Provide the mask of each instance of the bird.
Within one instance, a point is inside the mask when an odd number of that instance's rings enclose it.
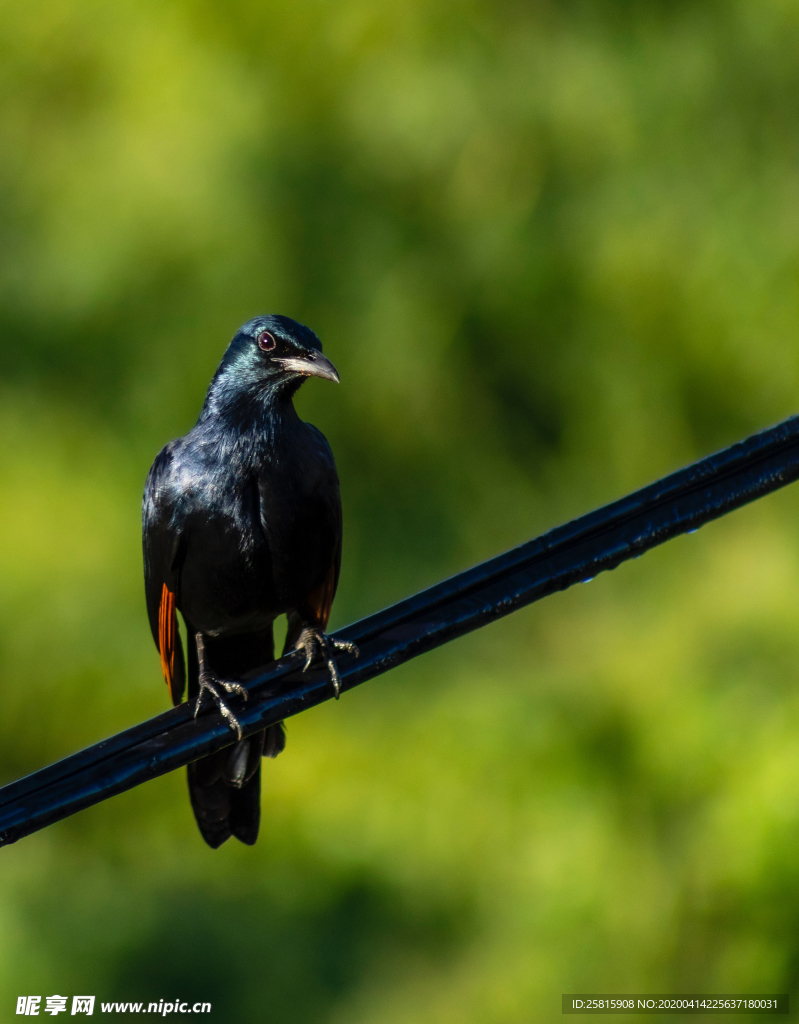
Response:
[[[319,658],[325,661],[336,699],[341,689],[335,653],[359,654],[354,644],[333,639],[325,633],[339,580],[342,548],[342,514],[339,481],[332,451],[322,432],[298,416],[292,398],[309,376],[338,383],[340,378],[315,332],[285,315],[260,315],[243,324],[230,342],[212,379],[196,425],[186,435],[167,444],[156,457],[146,479],[143,502],[143,540],[145,591],[149,622],[173,705],[181,703],[186,685],[195,717],[206,708],[219,712],[237,738],[233,745],[187,766],[190,803],[202,837],[214,850],[232,836],[249,846],[256,842],[260,825],[260,772],[262,756],[274,758],[286,747],[283,722],[244,738],[235,709],[249,695],[240,682],[247,672],[274,660],[274,620],[282,614],[288,619],[283,655],[295,650],[305,654],[305,671]],[[187,634],[185,657],[177,615],[180,610]]]

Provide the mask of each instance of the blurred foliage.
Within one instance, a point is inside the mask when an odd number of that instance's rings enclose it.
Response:
[[[329,436],[340,466],[346,517],[345,558],[334,623],[340,625],[796,411],[799,385],[799,7],[785,1],[570,0],[265,2],[41,0],[27,6],[3,2],[0,24],[0,675],[3,703],[0,773],[6,782],[168,706],[144,613],[138,515],[144,476],[159,447],[191,426],[216,363],[238,325],[257,312],[281,311],[313,326],[342,375],[340,388],[310,381],[298,404]],[[265,771],[262,839],[256,848],[205,849],[191,818],[182,772],[137,788],[0,852],[0,1003],[9,1015],[17,995],[96,992],[98,999],[212,999],[215,1020],[512,1024],[559,1018],[562,991],[789,991],[799,982],[799,499],[795,487],[414,663],[289,723],[288,751]]]

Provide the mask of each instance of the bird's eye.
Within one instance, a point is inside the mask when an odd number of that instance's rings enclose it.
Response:
[[[276,339],[269,331],[263,331],[258,335],[257,340],[259,346],[264,352],[269,352],[275,349],[276,345]]]

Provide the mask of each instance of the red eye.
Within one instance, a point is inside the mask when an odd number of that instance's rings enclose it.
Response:
[[[276,339],[269,331],[263,331],[258,335],[257,339],[259,347],[264,351],[267,352],[274,350],[276,346]]]

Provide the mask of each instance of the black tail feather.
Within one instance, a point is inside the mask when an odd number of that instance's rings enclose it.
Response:
[[[251,846],[257,840],[260,822],[260,768],[262,756],[275,758],[285,748],[285,730],[282,722],[189,765],[187,771],[191,804],[200,832],[208,845],[216,849],[232,836]],[[224,640],[210,639],[205,652],[210,655],[213,668],[223,678],[240,678],[248,664],[262,664],[270,661],[274,653],[271,624],[268,629],[256,634],[247,634]],[[188,695],[190,700],[197,698],[199,665],[191,628],[187,622],[189,632],[188,651]]]
[[[211,848],[216,849],[230,837],[231,831],[229,822],[231,803],[231,788],[221,775],[222,761],[220,754],[227,756],[228,751],[222,751],[187,766],[188,785],[191,804],[199,829],[205,841]]]
[[[264,732],[260,732],[230,747],[190,764],[187,769],[190,800],[200,832],[210,847],[217,848],[232,835],[251,845],[257,840],[260,817],[260,765],[264,741]]]
[[[286,736],[285,727],[283,722],[279,722],[265,730],[264,736],[263,757],[275,758],[284,750],[286,742]]]
[[[229,828],[233,835],[243,843],[253,846],[258,838],[260,821],[260,790],[261,768],[259,763],[255,772],[247,782],[240,788],[230,790],[230,803]]]

